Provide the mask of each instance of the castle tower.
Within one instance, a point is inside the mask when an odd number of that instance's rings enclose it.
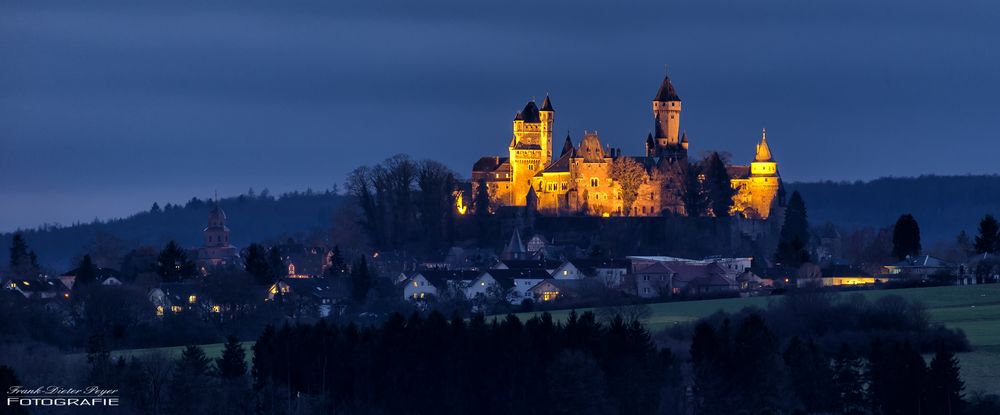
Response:
[[[661,149],[679,146],[679,127],[681,107],[681,101],[675,89],[670,80],[669,75],[665,77],[652,103],[655,126],[655,137],[657,145]]]
[[[553,139],[554,111],[549,97],[547,94],[539,111],[540,123],[540,138],[539,143],[542,148],[543,162],[546,166],[552,162],[553,150]]]
[[[526,197],[531,185],[531,179],[548,164],[551,159],[551,127],[548,127],[547,134],[543,136],[543,123],[542,114],[546,114],[547,119],[551,121],[553,113],[550,102],[546,100],[548,111],[540,111],[533,101],[529,101],[521,112],[516,114],[513,124],[513,136],[509,148],[509,160],[511,167],[511,204],[523,207],[526,203]]]
[[[766,129],[762,131],[761,143],[756,146],[755,159],[751,164],[750,181],[751,207],[759,214],[762,219],[766,219],[770,214],[771,207],[777,197],[780,185],[780,178],[777,171],[777,164],[774,160],[768,144],[766,140]]]

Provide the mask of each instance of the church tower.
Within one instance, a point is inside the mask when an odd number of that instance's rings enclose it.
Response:
[[[669,76],[666,75],[652,103],[656,134],[656,141],[658,146],[662,148],[679,145],[679,129],[681,106],[681,100],[670,80]]]
[[[209,215],[208,226],[203,230],[204,242],[204,247],[223,247],[229,245],[230,230],[226,225],[226,214],[216,202]]]
[[[755,159],[751,164],[750,173],[750,180],[751,206],[760,215],[762,219],[766,219],[770,214],[771,208],[779,191],[780,183],[780,178],[777,171],[777,164],[774,160],[768,145],[766,138],[766,129],[762,131],[762,137],[760,143],[756,146]]]

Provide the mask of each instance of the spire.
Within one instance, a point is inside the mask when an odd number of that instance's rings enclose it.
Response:
[[[572,142],[571,138],[569,134],[567,134],[564,144],[564,145],[561,151],[560,156],[562,156],[574,150],[574,146]]]
[[[755,162],[771,162],[773,161],[771,153],[768,145],[766,139],[766,129],[762,129],[762,135],[761,142],[756,147]]]
[[[541,122],[540,120],[539,111],[534,101],[529,101],[524,108],[520,113],[523,118],[524,122],[529,123],[537,123]]]
[[[524,118],[521,112],[518,112],[515,114],[514,121],[523,120]]]
[[[518,230],[515,228],[510,240],[505,248],[503,253],[506,258],[510,259],[521,259],[526,251],[526,249],[523,243]]]
[[[673,85],[672,84],[668,75],[665,75],[664,79],[653,101],[667,102],[665,101],[681,101]]]
[[[650,148],[654,148],[655,146],[655,142],[654,142],[652,134],[651,133],[647,135],[646,143],[646,147],[649,149]]]
[[[681,140],[681,143],[687,143],[688,141],[687,135],[685,130],[682,134]]]
[[[543,111],[554,112],[548,93],[546,96],[544,100],[541,108],[540,111]]]

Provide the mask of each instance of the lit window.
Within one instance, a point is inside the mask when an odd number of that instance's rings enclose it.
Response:
[[[414,287],[418,287],[418,283],[417,281],[413,281],[413,285]]]
[[[197,299],[196,295],[190,295],[188,299],[189,303],[192,304],[196,303]]]
[[[599,179],[595,177],[594,177],[592,178],[591,179],[591,187],[598,187],[599,185]]]
[[[213,305],[211,309],[212,312],[214,313],[218,313],[222,310],[221,309],[219,305]]]
[[[564,270],[563,273],[564,277],[565,276],[569,274],[568,270]]]
[[[556,299],[558,295],[558,291],[546,291],[542,293],[542,301],[551,301]]]
[[[178,313],[182,311],[184,309],[180,306],[176,305],[172,306],[171,307],[171,311],[175,313]]]
[[[157,306],[156,309],[156,314],[158,317],[162,317],[164,314],[164,307],[162,306]]]

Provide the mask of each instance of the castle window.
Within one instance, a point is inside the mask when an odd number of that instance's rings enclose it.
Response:
[[[562,183],[561,185],[561,189],[563,190],[567,190],[568,188],[568,187],[567,183]]]
[[[598,187],[599,185],[599,179],[595,177],[592,177],[590,181],[591,187]]]

